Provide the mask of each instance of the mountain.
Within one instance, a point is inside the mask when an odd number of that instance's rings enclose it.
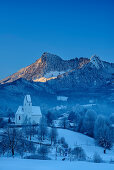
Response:
[[[19,105],[22,105],[23,99],[26,94],[30,94],[32,98],[33,105],[40,105],[43,112],[45,113],[49,109],[59,105],[60,104],[65,105],[65,103],[57,101],[57,96],[60,95],[64,96],[68,96],[68,101],[65,107],[69,108],[77,103],[78,104],[88,104],[91,100],[101,105],[102,104],[105,112],[111,112],[108,108],[108,111],[104,106],[108,105],[113,111],[114,97],[114,63],[110,63],[103,61],[96,55],[91,57],[90,59],[86,58],[76,58],[69,60],[64,60],[58,56],[48,53],[43,53],[43,55],[34,63],[27,67],[22,69],[16,73],[0,81],[0,114],[7,114],[11,110],[15,112]]]
[[[2,84],[10,83],[21,78],[25,79],[29,81],[40,82],[48,82],[49,80],[49,85],[52,84],[56,84],[57,86],[58,82],[61,87],[62,83],[64,88],[64,81],[68,83],[65,83],[66,88],[70,88],[75,86],[78,87],[78,86],[85,87],[90,87],[94,85],[99,86],[100,86],[107,83],[108,82],[112,81],[114,70],[114,63],[110,63],[102,61],[96,55],[92,57],[90,58],[92,59],[84,58],[76,58],[69,60],[64,60],[59,57],[59,56],[48,53],[43,53],[43,55],[34,63],[27,67],[22,69],[16,73],[0,81],[1,85]]]
[[[43,54],[40,59],[39,59],[34,63],[27,67],[22,69],[16,73],[6,78],[1,81],[0,82],[2,84],[3,84],[7,83],[12,82],[20,78],[23,78],[30,81],[42,82],[42,81],[44,82],[49,79],[54,77],[55,78],[58,76],[56,75],[62,74],[68,71],[75,69],[79,67],[79,69],[83,65],[89,62],[90,60],[86,58],[81,58],[79,59],[77,58],[69,60],[64,60],[59,57],[59,56],[48,53],[43,53]]]
[[[108,63],[100,60],[99,57],[95,56],[93,56],[90,60],[90,61],[85,63],[80,67],[78,67],[63,74],[58,76],[57,79],[52,80],[47,82],[50,86],[52,89],[56,89],[58,92],[61,88],[61,90],[72,89],[82,89],[89,88],[89,89],[93,88],[97,88],[106,87],[106,89],[108,85],[112,85],[114,81],[114,63]]]

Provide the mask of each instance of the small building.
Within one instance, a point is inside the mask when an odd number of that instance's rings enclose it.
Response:
[[[60,101],[62,101],[67,102],[68,98],[69,97],[63,96],[57,96],[57,100]]]
[[[24,101],[23,106],[19,106],[19,107],[15,115],[15,124],[19,125],[30,124],[39,124],[40,120],[42,117],[41,110],[39,106],[32,106],[31,96],[30,95],[26,95],[24,99]]]

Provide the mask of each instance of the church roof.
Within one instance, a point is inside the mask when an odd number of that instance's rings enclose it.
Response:
[[[32,114],[30,115],[35,116],[42,116],[40,107],[38,106],[32,106]],[[23,106],[19,106],[18,110],[17,110],[16,114],[24,114],[24,111]]]
[[[30,111],[33,111],[31,112],[31,116],[42,116],[42,114],[39,106],[32,106],[31,96],[30,95],[26,95],[24,99],[24,105],[23,106],[19,106],[18,110],[17,111],[16,114],[27,114],[27,113],[25,113],[25,109],[26,107],[29,109],[30,109]],[[31,107],[32,107],[32,110],[31,110]],[[27,103],[29,103],[29,105]],[[30,103],[31,103],[31,106]],[[27,104],[27,105],[26,105]]]
[[[32,116],[41,116],[42,114],[41,115],[41,110],[39,106],[32,106]]]
[[[23,107],[21,106],[20,105],[16,113],[17,114],[24,114]]]

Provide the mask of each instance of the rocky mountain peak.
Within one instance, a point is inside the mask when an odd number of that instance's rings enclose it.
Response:
[[[64,60],[60,57],[56,55],[46,52],[42,54],[41,58],[40,58],[34,63],[22,69],[16,73],[0,81],[1,85],[2,84],[10,83],[21,78],[23,78],[30,81],[41,82],[45,82],[53,79],[57,79],[58,77],[65,76],[65,74],[67,79],[69,74],[70,73],[74,74],[74,72],[79,72],[78,70],[85,70],[82,72],[84,72],[83,74],[86,75],[87,70],[93,69],[91,70],[105,69],[105,71],[107,74],[111,74],[113,70],[112,66],[110,63],[108,64],[100,60],[100,58],[96,56],[97,55],[91,57],[91,59],[85,58],[76,58],[68,60]],[[80,74],[82,77],[82,73],[81,71]],[[72,80],[75,81],[76,81],[76,79]],[[109,69],[110,71],[110,72],[108,71]]]
[[[90,62],[98,69],[105,67],[104,66],[102,60],[99,58],[100,57],[95,55],[90,58]]]
[[[46,52],[44,52],[41,57],[42,58],[40,58],[42,62],[49,62],[47,63],[51,62],[51,63],[57,61],[62,61],[62,60],[59,56]],[[53,64],[54,64],[55,63],[53,63]]]

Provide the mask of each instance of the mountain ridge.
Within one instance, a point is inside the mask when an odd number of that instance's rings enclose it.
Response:
[[[91,88],[91,87],[95,88],[99,88],[99,87],[104,85],[104,86],[108,83],[112,83],[114,79],[114,63],[110,63],[100,60],[100,58],[99,57],[95,55],[90,58],[91,59],[85,58],[76,58],[68,60],[64,60],[60,57],[56,55],[45,52],[46,53],[43,53],[41,57],[32,64],[22,69],[10,76],[0,81],[0,84],[4,84],[13,82],[21,78],[32,82],[38,82],[45,83],[45,85],[55,90],[67,88],[69,89],[76,88]]]
[[[64,60],[61,58],[59,56],[48,53],[45,52],[36,62],[26,67],[21,69],[17,72],[11,75],[0,81],[1,85],[2,84],[10,82],[14,82],[13,81],[18,79],[19,78],[25,78],[25,79],[34,81],[34,80],[42,77],[47,73],[51,71],[55,71],[59,72],[64,71],[65,73],[68,69],[70,70],[82,65],[85,61],[85,63],[90,61],[89,59],[85,58],[79,58],[81,59],[76,58],[68,60]]]
[[[31,94],[34,105],[40,105],[43,112],[45,113],[48,109],[58,106],[57,96],[68,96],[68,102],[66,106],[71,107],[71,105],[79,104],[88,103],[91,99],[103,105],[105,103],[110,104],[110,110],[113,109],[114,99],[114,63],[110,63],[100,60],[100,58],[94,55],[91,59],[83,58],[77,58],[69,60],[64,60],[57,56],[49,53],[44,53],[36,62],[22,69],[13,75],[8,77],[0,82],[0,114],[7,114],[9,109],[16,113],[16,110],[23,100],[23,99],[26,94]]]

